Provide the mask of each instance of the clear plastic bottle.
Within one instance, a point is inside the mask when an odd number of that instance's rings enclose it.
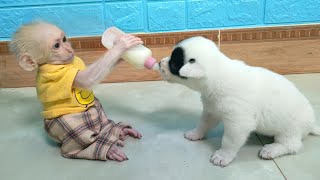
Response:
[[[159,66],[155,59],[152,57],[152,53],[151,50],[142,45],[138,45],[129,49],[123,53],[121,57],[136,68],[141,69],[146,68],[150,70],[159,70]],[[119,29],[115,27],[110,27],[103,33],[102,38],[102,43],[105,47],[109,49],[112,48],[114,39],[118,36],[121,35],[125,34],[124,32]]]

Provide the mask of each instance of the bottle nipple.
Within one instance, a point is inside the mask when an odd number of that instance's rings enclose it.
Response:
[[[150,70],[154,69],[154,65],[155,66],[157,61],[152,57],[148,57],[146,61],[144,63],[144,67],[145,67]]]

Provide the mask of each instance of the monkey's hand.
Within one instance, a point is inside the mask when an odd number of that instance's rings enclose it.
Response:
[[[107,153],[107,158],[111,160],[122,162],[123,161],[128,160],[127,156],[125,155],[117,145],[119,145],[119,143],[116,143],[112,145]]]
[[[142,136],[136,129],[130,128],[123,128],[121,132],[120,131],[120,135],[119,139],[123,141],[124,140],[125,140],[128,135],[132,137],[140,139]]]
[[[143,41],[138,37],[134,36],[130,34],[124,34],[126,35],[122,35],[114,39],[114,44],[112,49],[114,49],[120,51],[122,53],[126,51],[128,49],[139,44],[143,44]]]

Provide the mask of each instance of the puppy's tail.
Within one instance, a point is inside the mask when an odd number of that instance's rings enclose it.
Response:
[[[320,127],[315,125],[311,131],[310,133],[311,135],[315,135],[320,136]]]

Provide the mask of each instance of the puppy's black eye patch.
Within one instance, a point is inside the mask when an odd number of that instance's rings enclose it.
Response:
[[[191,63],[195,63],[196,60],[192,58],[192,59],[189,60],[189,63],[193,64]]]
[[[185,56],[184,55],[184,50],[180,47],[176,47],[178,48],[175,48],[171,55],[171,57],[169,61],[169,68],[171,73],[180,77],[181,77],[179,73],[180,70],[184,64],[184,60]]]

